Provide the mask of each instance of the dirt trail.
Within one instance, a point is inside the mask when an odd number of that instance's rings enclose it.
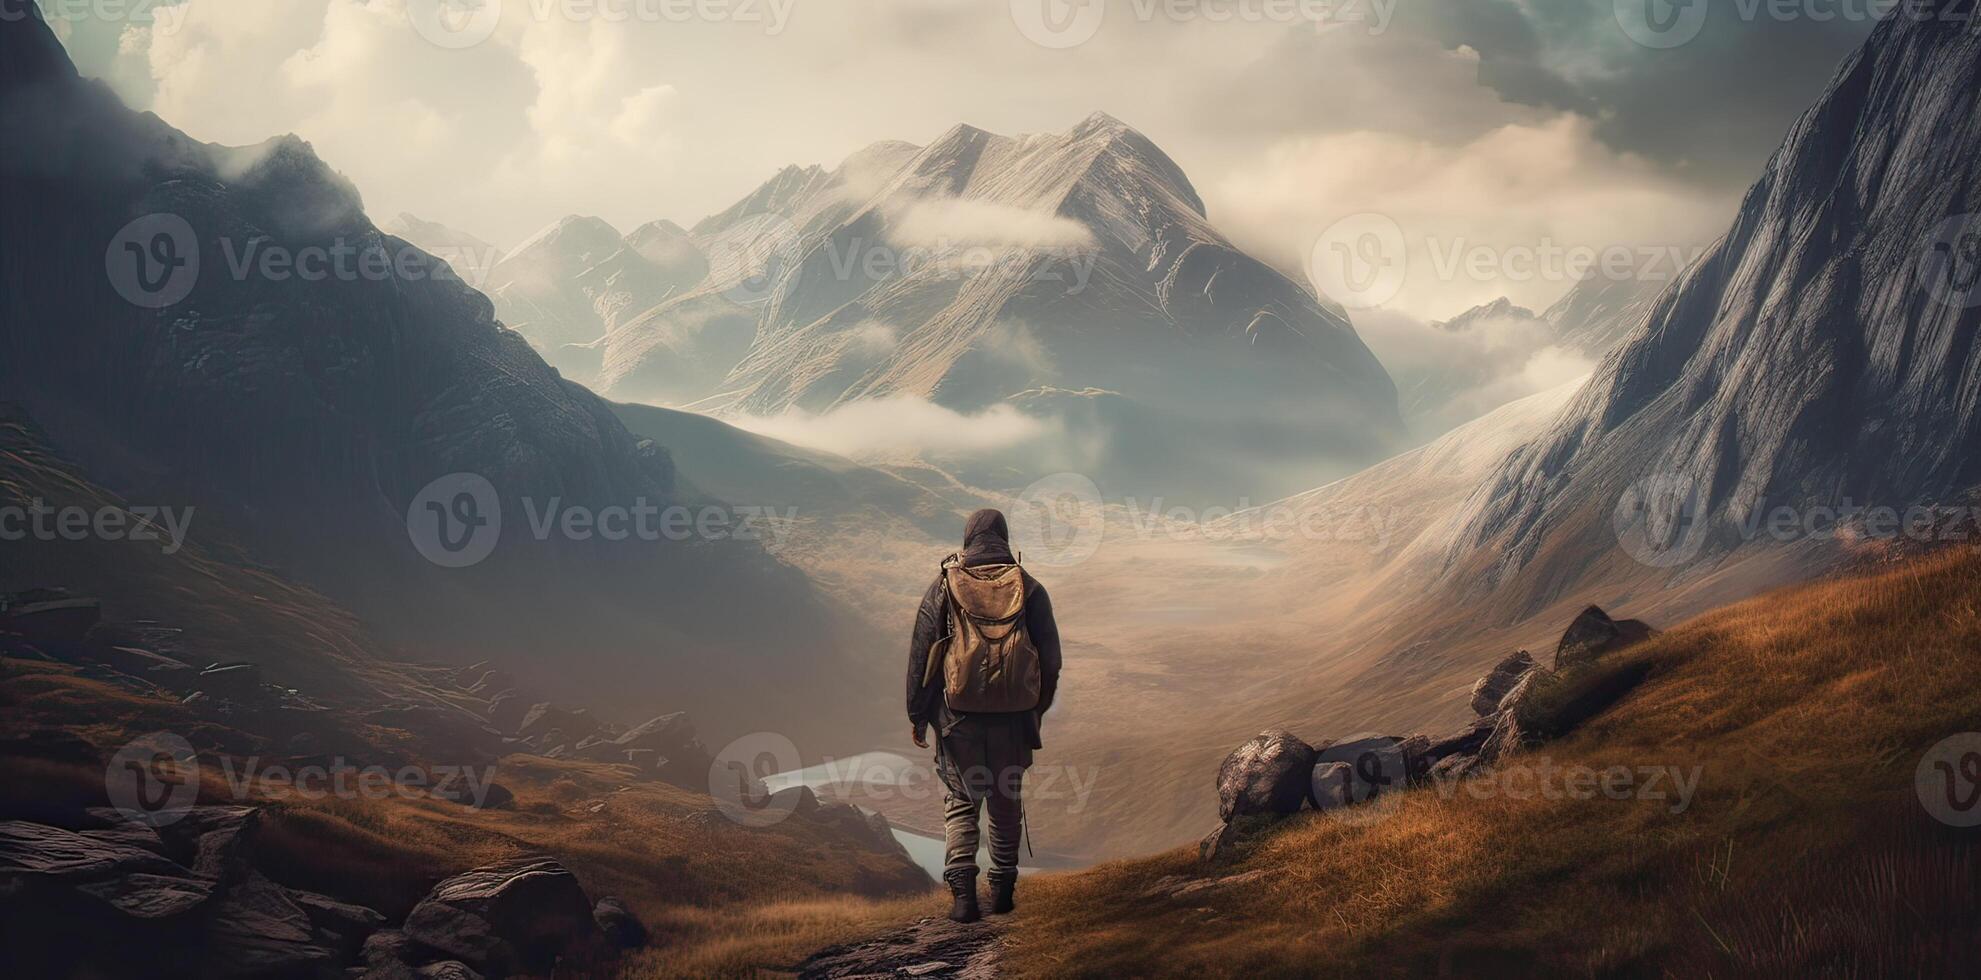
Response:
[[[999,957],[1002,947],[1001,931],[990,921],[961,925],[940,917],[927,917],[904,928],[867,941],[829,948],[815,954],[798,968],[800,980],[851,980],[855,978],[954,978],[958,980],[982,980],[999,976]]]

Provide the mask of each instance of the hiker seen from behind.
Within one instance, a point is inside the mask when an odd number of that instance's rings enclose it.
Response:
[[[1061,666],[1060,640],[1047,590],[1022,569],[1011,547],[1005,515],[988,508],[969,516],[961,551],[946,558],[921,603],[913,630],[907,673],[907,708],[915,746],[928,749],[933,726],[937,773],[944,786],[945,878],[955,901],[949,918],[966,923],[980,918],[977,888],[980,814],[988,810],[991,914],[1012,912],[1023,823],[1022,782],[1040,740],[1040,721],[1053,702]]]

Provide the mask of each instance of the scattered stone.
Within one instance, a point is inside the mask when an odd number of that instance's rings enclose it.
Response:
[[[267,693],[261,668],[258,664],[238,662],[213,665],[200,672],[195,681],[200,690],[212,696],[238,702],[248,703],[265,700]]]
[[[1592,661],[1605,654],[1626,648],[1653,635],[1656,631],[1639,620],[1614,620],[1598,606],[1588,606],[1572,623],[1560,639],[1555,658],[1555,669],[1559,670]]]
[[[1295,813],[1307,800],[1316,753],[1314,749],[1290,733],[1282,730],[1269,730],[1249,740],[1229,754],[1220,765],[1217,778],[1221,817],[1227,822],[1238,816],[1259,813]]]
[[[249,870],[231,887],[206,921],[198,946],[202,954],[199,975],[211,977],[254,977],[298,975],[327,966],[334,960],[333,950],[316,943],[309,917],[290,898],[286,889]]]
[[[154,852],[115,841],[99,839],[74,831],[26,821],[0,821],[0,892],[10,882],[25,878],[83,882],[136,872],[170,873],[175,867],[167,860]]]
[[[1404,740],[1393,736],[1368,736],[1345,741],[1332,743],[1315,755],[1315,768],[1334,763],[1346,763],[1349,768],[1346,773],[1336,773],[1335,777],[1345,789],[1348,803],[1362,802],[1381,794],[1405,788],[1409,780],[1408,760],[1402,747]],[[1311,787],[1320,786],[1318,775],[1310,772]],[[1318,806],[1320,797],[1317,793],[1313,798]]]
[[[1500,709],[1500,703],[1519,681],[1538,666],[1529,652],[1521,650],[1499,662],[1473,686],[1470,708],[1477,714],[1482,716],[1494,714]]]
[[[163,920],[176,918],[199,909],[212,898],[214,890],[212,882],[197,878],[139,872],[100,882],[79,885],[76,891],[100,900],[121,915],[144,920]]]
[[[641,947],[647,943],[648,934],[643,924],[631,913],[620,899],[610,896],[601,899],[593,909],[593,919],[606,939],[621,949]]]
[[[22,636],[34,643],[80,644],[101,618],[101,605],[98,599],[76,597],[60,589],[39,589],[0,596],[0,630]]]
[[[441,882],[409,915],[403,930],[410,939],[464,962],[484,974],[505,975],[517,972],[549,973],[559,956],[595,935],[593,905],[569,870],[554,860],[539,857],[517,859],[484,866]]]
[[[1316,764],[1312,771],[1311,782],[1311,798],[1316,810],[1326,811],[1341,808],[1358,802],[1355,770],[1348,762],[1337,761]]]
[[[961,980],[985,980],[998,975],[997,963],[1003,940],[994,922],[986,921],[960,925],[945,918],[931,917],[921,919],[904,929],[867,941],[833,947],[813,955],[797,968],[800,980],[902,976],[957,978]]]
[[[561,709],[548,702],[543,702],[534,705],[527,711],[517,729],[517,733],[526,737],[555,731],[562,735],[560,741],[569,743],[595,733],[599,727],[598,722],[582,709],[572,710]]]

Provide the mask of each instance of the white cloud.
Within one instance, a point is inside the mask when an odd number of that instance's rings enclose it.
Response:
[[[1595,139],[1590,121],[1564,113],[1536,123],[1511,123],[1463,143],[1445,144],[1401,134],[1363,131],[1286,139],[1218,184],[1218,197],[1226,203],[1225,222],[1239,238],[1255,243],[1289,265],[1306,268],[1313,244],[1337,220],[1368,212],[1389,217],[1402,229],[1406,249],[1402,290],[1381,305],[1424,319],[1442,318],[1503,295],[1528,308],[1545,308],[1577,281],[1576,255],[1621,246],[1647,264],[1640,247],[1659,248],[1654,274],[1672,275],[1670,249],[1688,257],[1722,232],[1730,202],[1708,199],[1668,178],[1645,161],[1609,150]]]
[[[820,414],[793,409],[773,416],[743,416],[725,420],[741,428],[785,441],[859,459],[876,460],[928,456],[952,458],[979,456],[1016,447],[1054,433],[1054,425],[1023,413],[1008,405],[997,405],[983,411],[966,415],[913,396],[891,396],[853,402]]]
[[[982,200],[959,198],[945,198],[919,201],[894,216],[889,232],[898,245],[934,247],[969,247],[978,246],[1071,249],[1092,246],[1093,236],[1080,222],[1056,215]]]

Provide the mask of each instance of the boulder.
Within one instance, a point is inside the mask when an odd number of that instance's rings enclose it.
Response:
[[[1602,608],[1592,605],[1579,614],[1562,636],[1555,655],[1555,669],[1560,670],[1594,660],[1603,655],[1628,647],[1653,635],[1656,631],[1639,620],[1613,620]]]
[[[1352,765],[1348,761],[1321,762],[1313,767],[1311,778],[1311,799],[1316,809],[1323,811],[1338,809],[1359,802],[1356,774]]]
[[[170,861],[151,851],[117,841],[96,838],[74,831],[26,821],[0,821],[0,894],[14,883],[29,880],[83,882],[139,872],[168,874],[176,870]]]
[[[1520,723],[1518,712],[1509,709],[1498,715],[1494,729],[1486,740],[1475,758],[1476,763],[1481,766],[1495,765],[1524,747],[1529,740]]]
[[[816,794],[809,786],[801,784],[778,791],[770,795],[766,808],[772,812],[779,812],[805,816],[817,814],[821,808],[821,804]]]
[[[1485,717],[1476,720],[1459,731],[1431,740],[1424,750],[1424,755],[1433,770],[1438,763],[1453,756],[1476,754],[1480,747],[1491,733],[1496,724],[1496,717]]]
[[[504,690],[491,698],[484,716],[493,727],[504,733],[514,733],[519,728],[530,709],[531,705],[513,690]]]
[[[1220,825],[1199,841],[1199,858],[1206,862],[1219,863],[1235,859],[1239,853],[1285,818],[1285,814],[1271,813],[1240,815]],[[1303,796],[1307,791],[1303,786]]]
[[[403,930],[408,938],[463,962],[491,978],[518,972],[549,973],[558,958],[594,937],[597,927],[592,917],[593,905],[569,870],[552,859],[538,857],[515,859],[481,867],[441,882],[408,916]]]
[[[1478,756],[1469,754],[1455,754],[1444,757],[1432,766],[1429,777],[1432,781],[1440,783],[1460,779],[1469,774],[1478,765]]]
[[[331,965],[335,957],[333,950],[316,942],[314,930],[307,914],[290,898],[289,891],[250,870],[226,890],[225,896],[206,918],[197,944],[201,965],[197,975],[208,977],[247,977],[290,976],[316,972]]]
[[[482,975],[459,961],[445,960],[425,965],[413,971],[413,975],[421,980],[485,980]]]
[[[548,702],[532,705],[525,714],[517,729],[517,733],[526,737],[556,732],[561,735],[560,742],[570,743],[595,733],[600,726],[584,709],[568,710],[559,708]]]
[[[1349,802],[1360,802],[1384,793],[1404,789],[1409,781],[1409,769],[1402,739],[1391,736],[1368,735],[1330,744],[1315,754],[1315,769],[1333,763],[1346,763],[1350,769],[1341,777]],[[1318,777],[1310,772],[1310,786],[1319,786]],[[1321,798],[1317,796],[1312,798],[1318,808]]]
[[[171,920],[198,910],[214,896],[214,885],[210,881],[181,875],[140,872],[78,886],[77,891],[100,901],[120,915],[142,920]]]
[[[1483,716],[1493,714],[1499,710],[1500,703],[1526,673],[1536,668],[1537,664],[1530,653],[1522,649],[1502,660],[1474,684],[1471,696],[1471,708],[1477,714]]]
[[[615,946],[622,949],[644,946],[649,938],[644,926],[627,908],[621,900],[610,896],[600,899],[593,910],[593,919],[605,938]]]
[[[1232,751],[1221,763],[1217,776],[1220,816],[1228,823],[1236,817],[1259,813],[1287,814],[1299,810],[1308,798],[1312,770],[1316,754],[1313,748],[1289,732],[1274,729],[1263,732]]]
[[[200,672],[192,681],[202,691],[211,696],[238,702],[255,702],[265,699],[268,695],[260,665],[250,663],[238,662],[213,665]]]
[[[686,712],[676,712],[654,718],[619,735],[616,740],[623,748],[651,748],[664,755],[697,741],[695,729]]]
[[[0,631],[17,634],[34,643],[81,643],[101,618],[101,602],[92,598],[80,598],[58,589],[39,589],[0,596]]]

